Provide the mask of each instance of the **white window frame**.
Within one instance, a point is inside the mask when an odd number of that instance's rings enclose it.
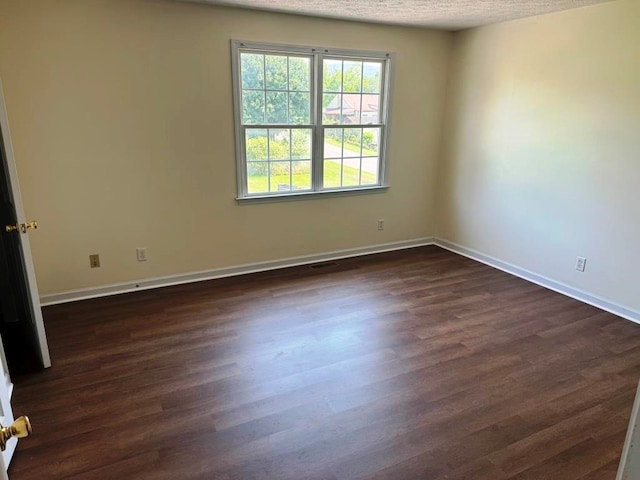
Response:
[[[388,149],[390,128],[389,115],[391,107],[391,84],[393,73],[394,53],[286,45],[236,40],[231,40],[232,75],[235,131],[237,178],[237,202],[242,203],[287,200],[330,195],[348,195],[366,193],[378,193],[388,190],[387,175]],[[279,124],[242,125],[242,97],[240,71],[240,54],[247,51],[253,53],[264,53],[288,55],[304,55],[311,58],[311,102],[310,109],[311,123],[307,125]],[[248,190],[245,148],[245,127],[254,128],[307,128],[312,130],[311,175],[311,190],[299,191],[294,190],[265,193],[250,194]],[[380,101],[380,123],[374,124],[322,125],[322,97],[323,61],[325,57],[331,59],[365,61],[375,60],[382,62]],[[324,128],[380,128],[380,139],[378,147],[379,159],[378,183],[373,185],[355,186],[347,186],[323,188]]]

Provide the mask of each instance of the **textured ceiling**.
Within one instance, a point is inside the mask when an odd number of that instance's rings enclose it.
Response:
[[[504,21],[606,2],[612,0],[185,0],[212,4],[292,13],[306,15],[372,22],[456,30]]]

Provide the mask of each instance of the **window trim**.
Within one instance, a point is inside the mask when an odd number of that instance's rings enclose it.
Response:
[[[391,85],[395,60],[395,53],[362,50],[340,49],[237,40],[233,39],[231,44],[232,75],[237,193],[236,201],[241,204],[257,202],[270,202],[345,195],[351,195],[359,193],[379,193],[388,190],[388,170],[387,165],[390,133]],[[311,97],[310,116],[312,124],[305,126],[311,129],[314,142],[311,154],[311,190],[299,192],[290,191],[249,194],[247,174],[245,144],[243,137],[246,126],[242,124],[242,98],[240,72],[240,55],[244,49],[278,54],[311,56]],[[326,188],[322,188],[324,162],[322,161],[324,150],[323,135],[324,129],[336,126],[322,124],[322,109],[317,107],[322,104],[322,92],[321,83],[323,76],[323,57],[360,60],[364,61],[371,60],[384,61],[381,76],[381,102],[380,123],[375,126],[381,126],[381,139],[379,149],[378,183],[374,185],[366,185]],[[269,125],[269,128],[276,128],[280,125]],[[362,126],[367,124],[359,124],[356,128]],[[292,128],[292,124],[285,127]],[[295,128],[305,127],[301,125]]]

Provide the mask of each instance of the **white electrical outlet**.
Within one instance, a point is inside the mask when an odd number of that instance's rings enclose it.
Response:
[[[585,271],[586,263],[586,258],[578,256],[576,260],[576,264],[575,267],[577,271],[583,272]]]
[[[146,261],[147,259],[147,255],[146,248],[142,247],[144,248],[137,248],[136,251],[137,259],[139,262]]]
[[[384,230],[384,221],[383,219],[379,219],[377,222],[377,230],[382,231],[380,230]]]

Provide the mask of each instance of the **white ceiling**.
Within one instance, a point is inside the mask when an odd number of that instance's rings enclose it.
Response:
[[[292,13],[306,15],[371,22],[455,30],[526,17],[606,2],[612,0],[186,0],[219,5]]]

